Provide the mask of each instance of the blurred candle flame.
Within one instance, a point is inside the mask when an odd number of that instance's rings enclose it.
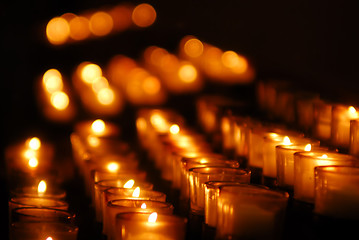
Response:
[[[135,182],[133,179],[131,179],[127,181],[123,186],[125,188],[132,188],[134,186]],[[138,186],[135,190],[138,188],[139,189],[139,188]],[[137,191],[139,192],[139,190]],[[135,194],[134,192],[133,194]]]
[[[142,209],[146,209],[147,208],[146,203],[142,203],[141,208]]]
[[[151,223],[155,223],[157,220],[157,214],[158,216],[157,212],[154,212],[150,214],[148,218],[148,222]]]
[[[137,199],[140,195],[140,187],[136,187],[133,192],[132,195],[132,197],[137,197]]]
[[[307,144],[304,149],[304,151],[311,151],[311,144]]]
[[[120,166],[119,165],[118,163],[114,162],[110,162],[107,166],[108,171],[113,173],[118,171]]]
[[[97,134],[103,134],[105,130],[105,126],[106,128],[104,121],[100,119],[98,119],[94,121],[91,126],[92,131]]]
[[[38,186],[37,190],[39,195],[43,195],[46,191],[47,187],[46,182],[43,180],[41,180],[38,185]]]

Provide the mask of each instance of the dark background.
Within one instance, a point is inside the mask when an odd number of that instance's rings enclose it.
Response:
[[[260,0],[244,1],[240,0],[222,1],[198,0],[167,0],[149,1],[157,10],[157,20],[152,27],[145,29],[131,30],[104,38],[100,38],[61,46],[50,46],[45,37],[45,25],[52,17],[61,15],[66,12],[80,13],[85,10],[98,8],[108,5],[114,5],[122,2],[107,0],[96,1],[66,0],[53,0],[17,1],[2,1],[0,5],[1,23],[0,27],[1,49],[1,86],[3,113],[2,135],[3,139],[2,151],[9,144],[32,135],[39,135],[52,139],[60,133],[67,137],[73,124],[59,125],[46,121],[37,106],[35,92],[35,82],[48,68],[57,68],[66,76],[70,76],[76,65],[83,61],[91,61],[105,65],[114,54],[123,54],[137,58],[148,45],[158,45],[174,52],[182,36],[191,34],[206,42],[213,44],[225,50],[234,50],[249,57],[256,69],[258,79],[274,78],[287,79],[305,88],[319,92],[325,97],[340,101],[357,101],[357,93],[359,89],[358,33],[359,29],[358,8],[356,1],[327,1],[277,0],[272,1]],[[7,205],[7,196],[1,199],[1,206]],[[86,118],[86,115],[80,115],[77,119]],[[6,189],[2,189],[2,194],[6,194]],[[141,1],[130,1],[135,4]],[[225,92],[226,87],[219,90]],[[7,217],[6,211],[2,216]]]

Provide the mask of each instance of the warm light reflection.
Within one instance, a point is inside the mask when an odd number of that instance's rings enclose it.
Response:
[[[38,150],[41,146],[41,142],[39,138],[35,137],[34,137],[28,140],[28,147],[33,150]]]
[[[119,165],[119,164],[115,162],[111,162],[107,164],[107,170],[110,172],[114,173],[118,171],[120,166]]]
[[[304,151],[311,151],[311,144],[307,144],[304,149]]]
[[[83,40],[87,38],[91,33],[89,27],[89,20],[86,18],[81,16],[77,16],[75,17],[69,21],[70,33],[70,37],[75,40]]]
[[[41,180],[38,185],[37,191],[39,195],[44,194],[46,192],[47,188],[46,182],[43,180]]]
[[[102,76],[102,71],[101,67],[96,64],[91,63],[87,63],[81,70],[81,80],[88,84],[92,84],[96,79]]]
[[[155,223],[157,220],[157,212],[154,212],[150,214],[148,218],[148,222],[151,223]]]
[[[50,43],[57,45],[62,44],[66,42],[69,36],[70,32],[70,28],[68,23],[65,18],[59,17],[55,17],[48,22],[46,29],[46,34],[48,39]]]
[[[38,166],[38,162],[39,163],[37,158],[35,157],[31,157],[28,162],[29,167],[31,168],[35,168]]]
[[[67,94],[61,91],[57,91],[52,94],[50,99],[52,106],[58,110],[63,110],[67,108],[69,104],[69,98]]]
[[[101,134],[104,133],[105,129],[105,122],[102,120],[100,119],[95,120],[91,125],[91,128],[93,132],[97,134]]]
[[[151,25],[155,22],[156,18],[156,14],[157,15],[155,10],[150,4],[144,3],[137,6],[136,6],[132,13],[132,20],[134,23],[136,25],[140,27],[147,27]]]
[[[141,205],[141,209],[146,209],[147,208],[146,203],[142,203]]]
[[[113,103],[115,99],[115,95],[113,90],[110,88],[103,88],[98,91],[96,96],[97,96],[98,101],[103,105],[109,105]]]
[[[137,197],[137,199],[140,195],[140,187],[136,187],[133,192],[132,195],[132,197]]]
[[[186,55],[193,58],[199,57],[203,52],[203,43],[199,40],[195,38],[190,38],[192,39],[187,40],[184,45],[184,49],[183,49]]]
[[[195,81],[197,77],[197,71],[195,67],[193,65],[189,64],[185,64],[180,67],[178,71],[178,75],[179,77],[183,82],[190,83]]]
[[[92,33],[97,36],[103,36],[108,34],[112,31],[113,25],[113,20],[111,16],[107,13],[102,11],[97,11],[99,12],[94,13],[90,18],[89,26]]]
[[[133,179],[131,179],[127,181],[123,186],[123,188],[132,188],[134,186],[135,182]],[[139,189],[139,188],[138,186],[135,190],[138,188]],[[139,194],[139,190],[138,191]]]

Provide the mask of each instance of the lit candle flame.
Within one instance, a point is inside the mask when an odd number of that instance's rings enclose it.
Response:
[[[28,142],[28,147],[33,150],[38,150],[41,146],[41,142],[39,138],[35,137],[31,138]]]
[[[135,182],[133,179],[131,179],[127,181],[123,186],[125,188],[132,188],[134,186]],[[139,188],[138,186],[135,190],[138,188]],[[139,193],[139,190],[138,191]]]
[[[98,119],[94,121],[91,126],[92,131],[97,134],[102,134],[105,130],[105,124],[103,120],[99,119]]]
[[[38,190],[37,190],[39,195],[43,195],[46,191],[47,187],[46,182],[43,180],[41,180],[38,185]]]
[[[169,130],[171,134],[178,134],[180,130],[180,127],[176,124],[174,124],[170,126]]]
[[[287,136],[286,135],[283,139],[283,144],[286,145],[290,145],[291,143],[290,138]]]
[[[90,134],[87,138],[87,140],[88,144],[92,147],[98,147],[100,145],[100,141],[98,137],[91,135]]]
[[[154,212],[150,214],[148,218],[148,222],[151,223],[155,223],[157,219],[157,212]]]
[[[140,187],[136,187],[133,192],[132,195],[132,197],[139,197],[140,195]]]
[[[307,144],[304,149],[304,151],[311,151],[311,144]]]
[[[118,171],[119,167],[120,167],[118,163],[114,162],[110,162],[107,166],[108,171],[113,173]]]
[[[49,236],[49,237],[46,238],[46,240],[53,240],[53,238]]]
[[[358,118],[358,114],[356,109],[352,106],[351,105],[348,109],[348,112],[351,118]]]
[[[28,162],[29,167],[32,168],[36,168],[38,165],[38,159],[35,157],[31,157]]]
[[[319,158],[327,159],[329,157],[325,154],[324,154]]]
[[[146,209],[147,208],[146,203],[142,203],[141,208],[142,209]]]

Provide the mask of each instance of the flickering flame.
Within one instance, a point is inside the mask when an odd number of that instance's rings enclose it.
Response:
[[[304,148],[304,151],[311,151],[311,144],[307,144]]]
[[[190,64],[186,64],[182,66],[181,66],[178,71],[178,75],[181,80],[186,83],[190,83],[195,81],[197,77],[197,72],[196,68],[192,65]]]
[[[132,197],[137,197],[137,199],[140,195],[140,187],[136,187],[133,192],[132,195]]]
[[[140,4],[134,8],[132,15],[132,19],[135,25],[139,26],[140,27],[147,27],[151,25],[155,22],[156,18],[156,14],[157,15],[155,10],[150,4],[145,3],[141,4]]]
[[[38,159],[35,157],[31,157],[28,162],[29,167],[32,168],[36,168],[38,165]]]
[[[123,188],[132,188],[134,186],[135,182],[133,179],[131,179],[127,181],[123,186]],[[138,194],[139,196],[139,191],[140,191],[138,186],[135,190],[135,191],[133,192],[135,192],[137,188],[138,188]],[[132,197],[134,194],[136,193],[133,193]]]
[[[184,51],[186,54],[187,55],[193,58],[198,57],[203,54],[203,45],[201,41],[195,38],[190,38],[184,45]]]
[[[81,73],[81,78],[85,83],[89,84],[93,83],[96,79],[102,76],[102,69],[97,64],[89,63],[82,68]]]
[[[47,188],[46,182],[43,180],[41,180],[38,185],[38,189],[37,190],[39,195],[41,195],[45,193]]]
[[[99,102],[103,105],[109,105],[113,103],[115,98],[115,96],[114,91],[110,88],[106,87],[108,88],[103,88],[97,92],[97,98]]]
[[[356,109],[352,106],[351,105],[348,109],[349,116],[352,118],[358,118],[358,113]]]
[[[105,124],[103,120],[99,119],[98,119],[94,121],[91,126],[92,131],[97,134],[101,134],[104,133],[105,129]]]
[[[50,98],[51,104],[55,109],[59,110],[63,110],[67,108],[69,104],[69,99],[68,95],[64,92],[60,91],[55,91],[51,96],[51,100]]]
[[[147,208],[146,203],[142,203],[141,208],[142,209],[146,209]]]
[[[283,139],[283,144],[286,145],[290,145],[291,143],[290,138],[287,136],[286,135]]]
[[[28,147],[33,150],[38,150],[41,146],[41,142],[39,138],[35,137],[31,138],[28,142]]]
[[[155,223],[157,219],[157,212],[154,212],[150,214],[148,218],[148,222],[151,223]]]
[[[108,171],[113,173],[118,171],[119,167],[120,167],[118,163],[114,162],[109,162],[111,163],[108,163],[107,167]]]
[[[170,126],[169,130],[171,134],[178,134],[180,130],[180,127],[176,124],[174,124]]]

